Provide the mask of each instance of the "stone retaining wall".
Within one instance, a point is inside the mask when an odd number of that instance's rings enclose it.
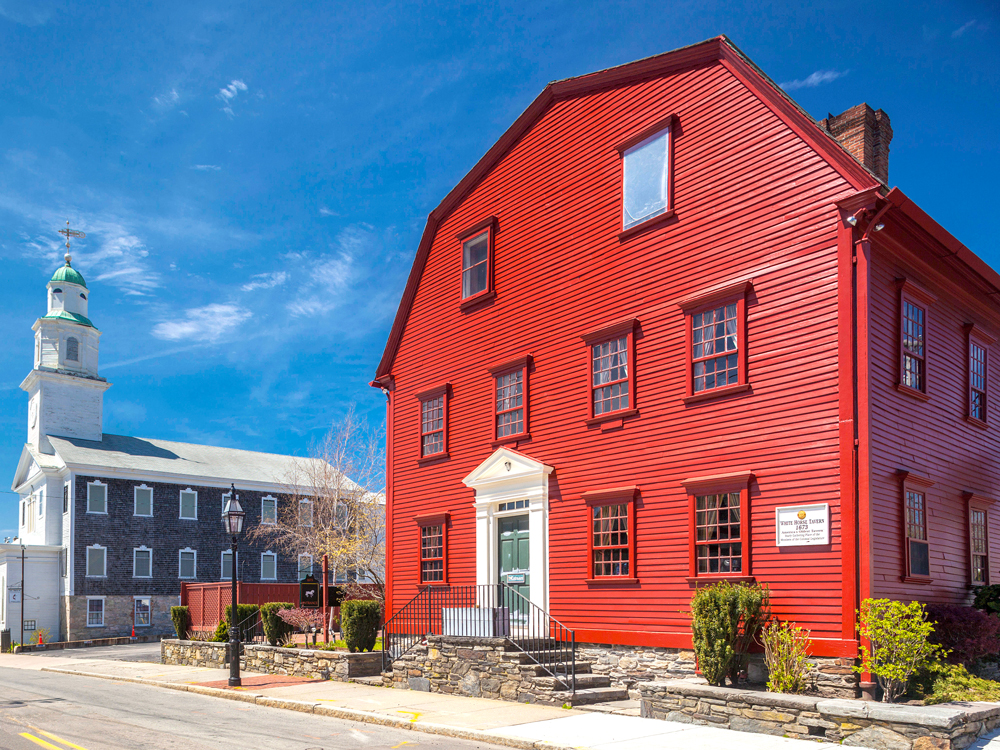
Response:
[[[666,682],[651,682],[639,684],[642,716],[678,722],[716,726],[742,731],[843,743],[847,746],[878,748],[885,750],[961,750],[972,744],[976,738],[1000,727],[1000,704],[984,703],[960,703],[931,706],[917,706],[770,693],[718,687],[675,680]]]
[[[577,645],[577,660],[591,663],[594,674],[608,675],[613,686],[627,688],[632,699],[640,699],[637,685],[642,682],[689,678],[696,675],[695,651],[688,649],[583,643]],[[808,681],[808,690],[828,698],[855,698],[857,676],[852,669],[854,659],[810,657],[811,668]],[[747,670],[749,683],[764,685],[768,681],[762,654],[751,654]]]
[[[300,676],[316,679],[328,679],[345,682],[352,678],[380,675],[382,665],[382,652],[358,653],[251,645],[244,645],[240,668],[251,672]],[[165,638],[161,643],[161,653],[162,663],[213,668],[221,668],[228,664],[227,656],[228,644],[198,641],[185,641]]]
[[[418,644],[393,662],[391,684],[397,688],[533,703],[551,701],[551,691],[539,689],[532,681],[533,673],[522,669],[521,656],[503,638],[428,636],[426,643]]]

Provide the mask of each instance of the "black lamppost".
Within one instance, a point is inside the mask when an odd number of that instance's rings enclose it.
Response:
[[[241,687],[240,666],[240,638],[238,616],[237,571],[238,536],[242,531],[245,514],[239,502],[234,485],[231,485],[231,492],[222,515],[223,524],[226,531],[231,537],[231,570],[232,598],[231,619],[229,631],[230,641],[230,673],[228,685],[232,687]]]

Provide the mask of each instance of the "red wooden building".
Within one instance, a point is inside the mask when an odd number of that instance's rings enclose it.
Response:
[[[999,575],[990,549],[1000,484],[997,462],[1000,419],[992,410],[991,352],[1000,333],[1000,276],[888,182],[889,118],[865,104],[818,124],[724,37],[548,86],[430,215],[374,383],[388,394],[388,615],[428,586],[512,582],[536,604],[576,631],[577,642],[691,648],[688,605],[694,586],[724,577],[768,583],[777,615],[810,628],[816,656],[856,656],[854,611],[865,596],[967,603],[974,587]]]

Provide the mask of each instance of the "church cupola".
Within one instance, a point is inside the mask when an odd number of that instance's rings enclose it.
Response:
[[[20,386],[29,394],[28,442],[43,452],[50,453],[51,449],[46,436],[51,435],[100,441],[102,437],[102,417],[103,393],[110,385],[98,373],[99,332],[88,317],[89,290],[83,277],[72,265],[72,257],[67,252],[64,265],[56,270],[47,285],[47,313],[32,326],[35,334],[34,369]],[[68,228],[59,232],[68,237],[81,237],[85,235]]]

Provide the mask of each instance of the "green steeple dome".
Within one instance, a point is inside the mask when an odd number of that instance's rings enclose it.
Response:
[[[71,256],[67,254],[65,257],[66,265],[56,270],[52,277],[51,281],[55,282],[72,283],[87,288],[83,276],[77,271],[71,267]]]

